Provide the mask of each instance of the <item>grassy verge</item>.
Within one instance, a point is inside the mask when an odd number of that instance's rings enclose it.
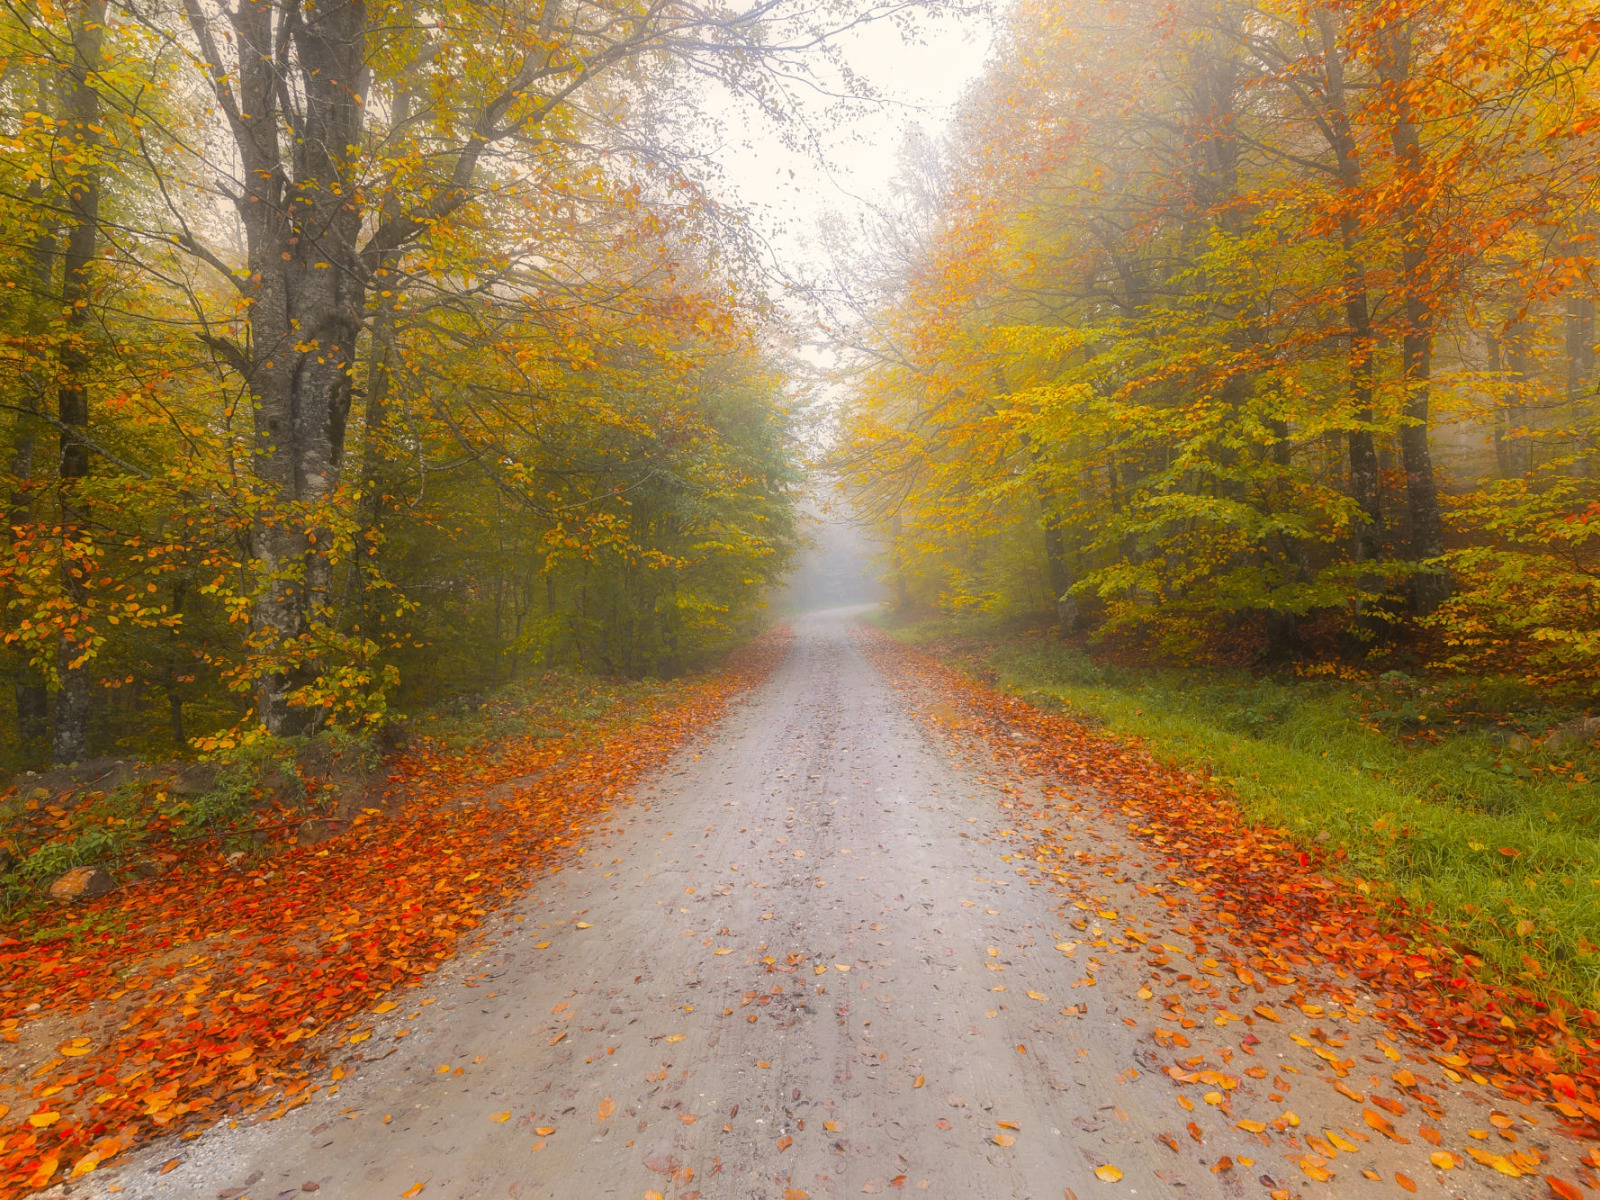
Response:
[[[1560,994],[1587,1007],[1600,1004],[1600,794],[1600,754],[1590,742],[1546,749],[1526,738],[1570,715],[1502,680],[1420,680],[1393,673],[1375,678],[1256,677],[1242,672],[1146,669],[1107,665],[1053,638],[947,623],[889,628],[897,637],[976,670],[1039,705],[1059,706],[1113,733],[1137,736],[1155,756],[1229,788],[1251,820],[1278,826],[1333,855],[1340,871],[1367,888],[1396,894],[1451,927],[1472,951],[1540,994]]]

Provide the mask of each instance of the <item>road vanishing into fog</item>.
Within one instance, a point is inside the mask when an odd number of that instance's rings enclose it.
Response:
[[[1446,1083],[1432,1062],[1397,1059],[1376,1022],[1289,1009],[1284,988],[1248,998],[1280,1006],[1284,1023],[1214,1023],[1215,965],[1185,963],[1173,911],[1137,888],[1165,882],[1120,824],[1018,777],[982,743],[919,718],[948,708],[938,696],[892,686],[868,661],[849,613],[803,617],[785,663],[666,770],[649,779],[578,860],[487,919],[481,938],[383,1017],[340,1086],[279,1119],[213,1127],[191,1141],[158,1143],[73,1185],[72,1196],[282,1200],[312,1192],[331,1198],[784,1198],[916,1194],[949,1198],[1343,1196],[1404,1196],[1397,1172],[1427,1196],[1545,1195],[1537,1176],[1512,1179],[1475,1164],[1438,1171],[1413,1108],[1386,1138],[1334,1084],[1329,1055],[1356,1089],[1409,1065],[1444,1104],[1444,1147],[1541,1148],[1567,1179],[1578,1151],[1541,1111],[1517,1108],[1515,1147],[1492,1126],[1489,1089]],[[1097,873],[1093,901],[1020,871],[1020,839],[1032,824],[1057,824],[1111,868]],[[1162,1071],[1185,1058],[1191,1070],[1227,1072],[1235,1087],[1180,1086]],[[1181,975],[1153,971],[1148,954],[1165,940]],[[1277,1118],[1283,1126],[1252,1134],[1237,1123]],[[1123,937],[1143,929],[1150,948]]]

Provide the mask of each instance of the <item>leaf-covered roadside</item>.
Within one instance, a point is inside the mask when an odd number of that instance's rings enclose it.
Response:
[[[1547,1104],[1576,1134],[1600,1139],[1600,1015],[1561,999],[1545,1003],[1520,986],[1494,976],[1458,945],[1451,931],[1401,902],[1366,894],[1336,874],[1331,856],[1314,842],[1297,843],[1286,829],[1251,824],[1228,795],[1180,769],[1159,764],[1136,740],[1112,737],[1065,716],[1043,712],[1017,697],[1006,695],[874,630],[863,634],[868,651],[892,678],[925,681],[953,703],[963,727],[996,743],[1019,768],[1099,797],[1189,897],[1190,934],[1248,987],[1253,972],[1352,1004],[1358,985],[1376,999],[1377,1017],[1432,1045],[1435,1059],[1453,1077],[1496,1088],[1514,1102]],[[1043,869],[1072,858],[1074,849],[1043,831],[1027,852]],[[1328,973],[1351,983],[1329,987]]]
[[[489,748],[442,739],[422,742],[402,756],[389,776],[397,802],[363,813],[348,832],[322,845],[302,846],[242,871],[202,847],[165,877],[87,905],[85,917],[115,916],[125,927],[90,938],[39,944],[8,937],[0,954],[0,1034],[13,1043],[38,1026],[56,1032],[56,1052],[32,1068],[0,1120],[0,1197],[12,1197],[88,1171],[140,1140],[229,1116],[269,1118],[305,1102],[317,1089],[308,1076],[333,1044],[359,1049],[371,1034],[364,1013],[383,994],[424,977],[454,952],[458,939],[543,871],[558,869],[584,835],[627,799],[626,788],[718,716],[731,698],[759,681],[783,652],[783,636],[770,635],[732,657],[721,671],[682,683],[670,705],[546,737],[523,735]]]

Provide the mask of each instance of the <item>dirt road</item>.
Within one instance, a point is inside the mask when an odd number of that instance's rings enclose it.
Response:
[[[1174,1017],[1171,976],[1152,971],[1148,955],[1186,947],[1151,888],[1165,882],[1110,823],[1053,804],[993,759],[928,731],[906,699],[873,670],[840,614],[799,621],[792,653],[774,676],[669,770],[641,789],[610,835],[487,923],[484,940],[381,1018],[339,1087],[278,1120],[213,1128],[191,1142],[160,1145],[85,1179],[79,1196],[288,1198],[305,1188],[331,1197],[794,1198],[906,1192],[953,1198],[1146,1196],[1402,1195],[1397,1171],[1428,1195],[1538,1194],[1544,1185],[1471,1164],[1441,1173],[1412,1108],[1387,1137],[1344,1092],[1405,1066],[1403,1042],[1384,1050],[1382,1028],[1359,1014],[1283,1012],[1283,1024],[1229,1017],[1188,986]],[[1575,1156],[1546,1116],[1518,1109],[1513,1144],[1491,1124],[1487,1089],[1448,1084],[1418,1055],[1412,1069],[1433,1083],[1443,1144]],[[1017,848],[1029,821],[1073,822],[1083,845],[1112,862],[1093,896],[1064,892],[1031,875]],[[1196,1078],[1182,1086],[1162,1071],[1185,1059]],[[1201,987],[1218,973],[1203,960],[1188,967]]]

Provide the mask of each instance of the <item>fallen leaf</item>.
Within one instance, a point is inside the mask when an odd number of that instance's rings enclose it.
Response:
[[[1259,1121],[1248,1119],[1242,1119],[1236,1123],[1236,1127],[1246,1132],[1253,1133],[1261,1133],[1265,1131],[1267,1127],[1265,1123]]]
[[[1399,1172],[1395,1172],[1395,1181],[1405,1190],[1414,1194],[1417,1189],[1417,1184],[1407,1176]]]
[[[392,1011],[399,1006],[394,1001],[385,1001],[375,1006],[374,1013],[383,1014]]]
[[[598,1120],[604,1121],[610,1118],[614,1113],[616,1109],[616,1103],[614,1099],[608,1096],[601,1101],[598,1107]]]
[[[1095,1174],[1102,1182],[1113,1183],[1122,1180],[1123,1174],[1115,1165],[1107,1164],[1095,1169]]]
[[[1392,1140],[1402,1144],[1409,1144],[1409,1139],[1403,1137],[1396,1132],[1391,1122],[1386,1118],[1371,1110],[1364,1110],[1364,1117],[1366,1124]]]
[[[924,1086],[925,1080],[924,1075],[919,1074],[915,1079],[913,1083],[913,1088],[920,1088]]]
[[[1458,1161],[1451,1153],[1441,1150],[1436,1150],[1429,1155],[1430,1162],[1440,1170],[1452,1170],[1458,1165]]]
[[[548,1136],[553,1134],[557,1131],[555,1127],[537,1127],[535,1130],[536,1134],[543,1136]]]
[[[425,1182],[420,1181],[415,1183],[409,1188],[400,1194],[402,1200],[409,1200],[422,1192],[425,1187]]]
[[[510,1109],[501,1112],[493,1114],[491,1118],[495,1123],[505,1123],[510,1119],[511,1115]]]
[[[991,1140],[996,1144],[1002,1147],[1009,1147],[1014,1145],[1016,1138],[1010,1134],[1002,1132],[994,1135]]]
[[[60,1112],[46,1112],[36,1113],[28,1117],[27,1123],[34,1128],[45,1128],[51,1126],[61,1118]]]
[[[1026,995],[1032,1000],[1042,1002],[1047,1001],[1047,996],[1034,990],[1027,990]]]
[[[1560,1200],[1582,1200],[1582,1194],[1576,1186],[1554,1176],[1546,1175],[1545,1181],[1552,1194]]]

